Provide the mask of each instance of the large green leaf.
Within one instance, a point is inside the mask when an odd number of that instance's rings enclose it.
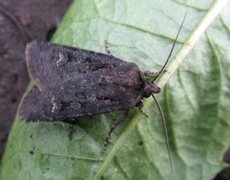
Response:
[[[226,3],[226,0],[216,1],[194,1],[144,0],[140,1],[136,0],[76,0],[65,17],[53,40],[54,42],[104,52],[104,40],[108,40],[113,55],[126,60],[136,62],[142,70],[158,71],[164,63],[183,18],[185,10],[187,10],[187,17],[174,54],[179,53],[169,66],[166,73],[159,79],[158,84],[162,87],[167,83],[159,98],[164,110],[168,125],[169,137],[173,163],[173,174],[171,173],[160,118],[152,99],[146,100],[144,110],[150,118],[147,118],[138,112],[134,111],[131,117],[122,125],[116,129],[111,139],[110,147],[105,154],[101,153],[104,139],[113,121],[120,113],[113,113],[81,119],[74,128],[73,139],[68,139],[69,125],[62,123],[26,123],[16,119],[10,134],[9,140],[2,164],[0,179],[4,180],[51,179],[61,180],[66,179],[94,179],[98,178],[109,179],[164,179],[189,180],[210,179],[223,167],[222,156],[230,143],[230,113],[228,109],[230,105],[230,29],[229,12],[230,4],[219,14],[218,8],[211,8],[219,3]],[[206,29],[206,23],[214,21],[201,37],[202,27]],[[211,18],[215,13],[220,15],[214,20]],[[202,17],[206,16],[210,17],[201,21]],[[178,68],[179,64],[183,59],[182,65]],[[185,42],[190,35],[189,41]],[[192,47],[196,41],[196,46]],[[189,53],[188,58],[184,58]]]

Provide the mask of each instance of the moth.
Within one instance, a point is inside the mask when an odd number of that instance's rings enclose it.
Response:
[[[116,121],[110,130],[104,144],[108,144],[108,139],[115,127],[125,119],[129,115],[130,110],[137,107],[141,109],[143,99],[152,96],[157,104],[159,110],[165,127],[166,125],[162,111],[153,94],[160,93],[160,89],[155,83],[155,81],[163,71],[172,54],[176,42],[184,21],[183,20],[165,64],[154,79],[150,78],[151,72],[146,71],[142,72],[135,63],[125,61],[109,54],[105,54],[87,50],[44,42],[39,42],[33,41],[27,44],[25,53],[26,61],[30,77],[34,81],[35,85],[23,98],[19,107],[18,115],[21,120],[30,121],[47,121],[51,122],[59,120],[64,121],[67,119],[71,121],[71,119],[117,111],[123,111],[123,115]],[[165,129],[165,134],[167,147],[169,150],[167,132]]]
[[[135,63],[126,62],[118,58],[109,55],[91,51],[48,43],[34,41],[26,45],[26,62],[31,79],[34,81],[35,85],[24,98],[19,109],[19,119],[33,121],[39,120],[42,121],[50,121],[75,118],[77,117],[88,116],[116,111],[127,111],[141,105],[142,98],[146,98],[154,94],[160,92],[160,88],[147,78],[146,73],[141,71]]]

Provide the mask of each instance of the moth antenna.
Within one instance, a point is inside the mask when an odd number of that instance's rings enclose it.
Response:
[[[16,27],[20,33],[22,35],[25,42],[26,43],[30,41],[31,39],[27,33],[26,32],[23,25],[20,22],[12,13],[8,11],[6,7],[1,3],[0,4],[0,12],[8,18]]]
[[[186,11],[181,24],[176,36],[175,41],[174,39],[173,44],[169,54],[165,63],[157,75],[152,81],[153,82],[155,82],[157,78],[161,75],[169,61],[171,57],[172,53],[174,49],[180,33],[184,23],[187,13],[187,11]]]
[[[167,130],[167,126],[165,118],[161,107],[159,103],[153,94],[152,95],[152,96],[155,102],[160,113],[161,118],[164,132],[164,134],[166,145],[167,150],[169,158],[170,164],[171,172],[173,172],[172,160],[170,150],[168,135]]]

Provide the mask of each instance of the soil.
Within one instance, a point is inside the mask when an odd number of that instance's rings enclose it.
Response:
[[[29,78],[24,60],[24,51],[26,43],[33,39],[40,41],[45,41],[49,40],[72,1],[72,0],[23,0],[17,1],[19,0],[0,0],[0,105],[0,160],[3,153],[8,134],[13,121],[21,98],[29,82]]]

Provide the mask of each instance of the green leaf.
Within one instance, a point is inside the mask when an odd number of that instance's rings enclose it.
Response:
[[[0,179],[4,180],[21,179],[25,180],[72,179],[153,179],[166,180],[170,179],[183,180],[212,179],[216,173],[223,167],[222,156],[230,143],[230,113],[228,109],[230,105],[230,49],[230,29],[229,12],[230,4],[226,0],[214,1],[193,1],[145,0],[141,1],[135,0],[119,0],[115,1],[95,0],[75,0],[62,22],[53,40],[56,43],[79,47],[96,51],[105,52],[104,40],[108,40],[113,55],[120,58],[137,63],[142,70],[156,71],[161,68],[167,57],[186,10],[187,14],[186,21],[174,52],[177,56],[171,62],[167,68],[167,72],[157,82],[161,87],[165,86],[159,98],[167,120],[169,137],[173,163],[173,174],[171,173],[160,118],[152,99],[145,100],[143,110],[150,117],[147,118],[140,113],[135,111],[127,121],[116,129],[111,138],[110,148],[105,154],[101,153],[104,139],[114,119],[118,117],[121,113],[112,113],[80,119],[74,129],[72,140],[68,138],[69,124],[60,123],[26,123],[16,119],[11,132],[2,164]],[[226,8],[221,11],[220,6],[225,4]],[[211,26],[207,29],[208,24],[212,22]]]

